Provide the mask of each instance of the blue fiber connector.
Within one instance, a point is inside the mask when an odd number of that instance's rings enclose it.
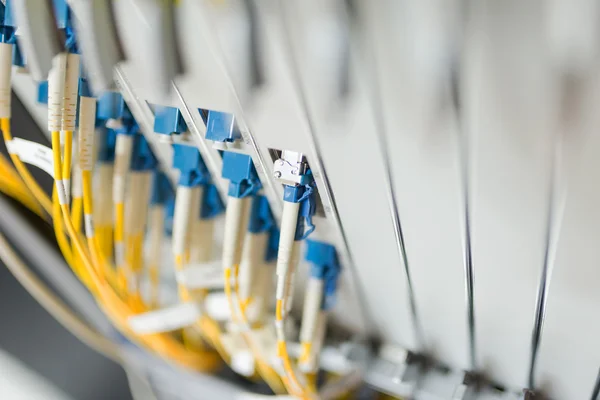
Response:
[[[25,66],[25,57],[21,50],[15,34],[17,26],[12,9],[12,0],[6,0],[6,4],[0,8],[0,40],[2,43],[13,44],[12,64],[16,66],[23,67]]]
[[[98,161],[102,163],[113,163],[115,158],[116,136],[115,130],[103,127],[100,127],[97,131],[100,137],[99,143],[98,156]]]
[[[278,254],[279,245],[280,237],[280,231],[275,224],[269,231],[269,235],[267,248],[265,256],[265,262],[269,263],[277,260]]]
[[[42,81],[38,83],[37,94],[37,102],[43,104],[48,104],[48,81]]]
[[[77,104],[76,123],[76,127],[79,127],[80,105],[80,97],[95,98],[91,91],[87,78],[84,76],[84,72],[82,68],[80,68],[80,76],[78,82],[78,91]],[[97,122],[95,119],[95,127]]]
[[[96,112],[96,126],[104,126],[107,120],[112,119],[116,119],[121,118],[123,114],[124,102],[122,97],[120,93],[116,92],[109,91],[104,93],[98,98]]]
[[[79,96],[88,97],[95,97],[92,91],[88,81],[87,77],[84,76],[83,71],[80,74],[78,89],[78,94]]]
[[[155,105],[154,108],[155,117],[154,122],[154,132],[168,135],[175,134],[180,134],[187,131],[187,126],[179,109],[173,107],[159,106]]]
[[[173,167],[180,171],[180,175],[178,183],[179,185],[191,187],[206,184],[210,182],[210,175],[206,166],[197,148],[190,146],[179,144],[173,144],[172,146],[174,150],[173,163]]]
[[[66,51],[70,53],[79,53],[79,49],[77,43],[76,32],[73,26],[73,21],[72,12],[66,0],[53,0],[54,12],[55,15],[57,28],[63,30],[65,37],[65,43],[64,43]]]
[[[156,158],[153,153],[146,139],[143,134],[139,133],[134,136],[131,163],[131,171],[149,171],[155,169],[158,163]]]
[[[311,220],[316,210],[316,205],[314,189],[314,181],[309,169],[306,175],[311,178],[307,184],[298,186],[284,185],[284,201],[296,203],[300,203],[299,212],[295,235],[295,240],[302,240],[309,236],[314,231],[315,227]]]
[[[167,176],[160,170],[156,170],[153,175],[150,204],[153,205],[166,205],[170,198],[174,198],[175,194],[172,186]]]
[[[133,135],[140,132],[139,126],[137,122],[134,118],[128,107],[123,100],[122,103],[122,112],[120,117],[122,125],[123,126],[115,130],[117,134]]]
[[[248,231],[255,234],[267,232],[274,226],[275,222],[274,218],[267,199],[264,195],[258,195],[252,198],[249,221]]]
[[[269,236],[264,258],[266,263],[276,260],[278,252],[279,238],[279,230],[273,215],[267,198],[263,195],[257,195],[252,200],[250,212],[248,231],[252,233],[267,233]]]
[[[233,114],[215,111],[209,111],[208,114],[206,123],[207,129],[205,138],[208,140],[219,142],[232,142],[242,137],[235,122],[235,118]]]
[[[237,198],[244,198],[256,194],[262,186],[251,158],[249,155],[225,151],[223,155],[222,177],[230,180],[228,195]]]
[[[173,197],[169,197],[165,205],[165,233],[170,236],[172,235],[174,215],[175,205],[175,196],[171,196]]]
[[[313,277],[324,281],[324,292],[323,301],[321,305],[321,309],[328,310],[334,306],[335,302],[337,288],[338,278],[341,271],[341,268],[335,247],[327,243],[313,240],[307,240],[307,248],[305,258],[311,265],[310,274]]]
[[[220,214],[226,209],[222,201],[216,186],[212,183],[207,183],[204,187],[202,199],[201,203],[200,216],[201,219],[210,219],[214,218]]]
[[[16,43],[16,37],[14,34],[17,27],[15,21],[13,17],[12,4],[12,0],[7,0],[5,5],[1,5],[0,10],[0,40],[4,43],[9,43],[13,44]]]

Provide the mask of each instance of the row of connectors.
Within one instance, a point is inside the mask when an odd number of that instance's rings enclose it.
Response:
[[[298,202],[302,204],[297,224],[296,235],[297,240],[301,240],[313,231],[312,217],[315,213],[314,182],[307,164],[302,155],[298,160],[298,153],[284,151],[281,159],[274,162],[274,177],[284,184],[284,201]],[[223,164],[221,176],[229,181],[228,195],[237,198],[256,196],[262,187],[252,159],[249,155],[227,151],[221,152]],[[233,114],[217,111],[199,110],[206,125],[205,139],[217,143],[234,142],[242,137]],[[180,184],[192,185],[192,180],[208,175],[208,171],[198,150],[185,144],[173,144],[174,152],[174,167],[180,171]],[[154,132],[165,135],[180,135],[188,132],[188,127],[180,110],[174,107],[153,105],[154,115]],[[260,220],[267,214],[272,215],[271,210],[265,211],[269,203],[263,195],[259,195],[261,208],[252,207],[249,230],[254,232],[256,225],[252,221]],[[333,246],[310,240],[307,247],[307,260],[316,265],[325,265],[329,263],[328,259],[318,260],[310,246],[319,244]],[[210,193],[218,194],[214,185]],[[273,248],[271,252],[268,259],[273,258]],[[262,216],[254,214],[261,210]],[[272,237],[278,239],[278,233]]]

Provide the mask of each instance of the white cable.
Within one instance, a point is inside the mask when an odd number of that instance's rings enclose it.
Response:
[[[98,352],[118,363],[122,362],[116,345],[91,328],[77,316],[38,278],[29,269],[12,248],[4,236],[0,233],[0,258],[13,275],[35,300],[63,326],[84,343]]]
[[[324,281],[318,278],[310,277],[307,283],[305,293],[303,313],[300,334],[300,341],[313,343],[317,327],[319,314],[323,298],[323,293]]]
[[[157,264],[160,262],[162,251],[161,251],[164,235],[164,223],[165,215],[164,206],[162,204],[158,204],[151,206],[149,214],[150,214],[149,223],[149,245],[150,251],[149,258],[153,263]]]
[[[294,241],[290,260],[289,264],[288,275],[286,282],[285,294],[287,293],[284,304],[285,304],[285,311],[290,312],[292,308],[293,300],[293,292],[294,284],[296,273],[297,266],[299,262],[300,249],[301,241]]]
[[[328,311],[320,309],[315,318],[315,330],[313,334],[311,349],[308,359],[300,363],[299,367],[302,372],[307,373],[314,373],[318,372],[319,366],[319,360],[324,343],[326,332]]]
[[[113,179],[113,202],[116,204],[124,202],[125,192],[125,180],[130,167],[133,143],[133,135],[118,134],[116,139],[115,150],[114,172]]]
[[[112,163],[99,163],[95,169],[96,173],[94,196],[97,196],[97,200],[95,199],[93,206],[94,218],[95,222],[100,226],[112,225],[113,213],[113,208],[112,197],[114,166]]]
[[[152,176],[152,171],[131,171],[129,174],[129,193],[127,197],[126,208],[126,219],[125,226],[126,234],[132,235],[144,233],[147,218]]]
[[[191,222],[189,216],[198,193],[199,188],[179,185],[176,192],[175,205],[173,221],[172,243],[173,249],[173,255],[178,256],[184,256],[188,247],[190,234]]]
[[[231,268],[235,265],[240,265],[243,246],[243,240],[246,230],[248,222],[248,212],[249,198],[236,198],[229,195],[226,210],[223,247],[222,260],[223,269]]]
[[[91,171],[93,167],[95,136],[95,125],[96,103],[95,98],[82,96],[80,97],[79,128],[78,142],[79,152],[79,165],[82,170]]]
[[[11,83],[12,61],[12,57],[13,45],[6,43],[0,43],[0,118],[11,118]]]
[[[261,272],[258,270],[264,266],[264,259],[267,249],[268,233],[254,233],[248,232],[245,237],[239,275],[239,294],[242,301],[246,301],[251,298],[254,298],[258,295],[257,290],[257,286],[259,283],[259,278],[257,275]]]
[[[48,75],[48,130],[51,132],[57,132],[62,130],[62,113],[64,101],[65,83],[67,60],[67,53],[59,53],[54,58],[52,62],[52,67]]]
[[[290,269],[290,265],[293,260],[293,252],[295,239],[295,235],[298,217],[300,204],[286,201],[284,204],[281,222],[279,246],[278,247],[277,270],[276,272],[278,276],[286,276]]]
[[[199,219],[192,224],[191,245],[190,261],[194,263],[209,263],[213,258],[214,236],[215,218],[211,218],[207,219]]]
[[[69,53],[66,58],[66,66],[63,97],[64,95],[61,129],[63,131],[74,131],[76,127],[77,105],[80,64],[80,56],[77,54]]]

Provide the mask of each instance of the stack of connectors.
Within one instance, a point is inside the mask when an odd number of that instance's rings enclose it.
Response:
[[[30,190],[53,218],[58,242],[65,259],[114,323],[128,339],[182,365],[212,372],[220,365],[214,350],[235,370],[247,376],[260,375],[276,394],[287,393],[309,399],[316,395],[316,375],[325,334],[327,315],[335,297],[340,265],[335,248],[328,243],[307,240],[306,260],[312,265],[305,298],[301,334],[300,375],[287,350],[286,321],[291,312],[295,277],[300,259],[301,243],[314,229],[312,218],[315,212],[315,183],[306,159],[300,152],[284,151],[275,163],[275,175],[284,185],[284,207],[280,228],[265,195],[252,156],[234,144],[242,138],[233,114],[214,111],[206,112],[206,140],[216,142],[222,158],[221,177],[228,181],[226,208],[198,148],[184,135],[188,129],[181,112],[175,107],[154,106],[154,133],[172,135],[173,165],[180,175],[175,190],[159,165],[150,145],[121,95],[115,92],[93,94],[82,71],[71,11],[64,1],[56,0],[57,28],[64,34],[63,51],[55,56],[46,84],[40,83],[38,97],[48,103],[48,128],[52,136],[53,175],[55,179],[53,202],[34,184]],[[181,277],[190,269],[210,269],[216,245],[215,220],[225,211],[221,266],[229,320],[220,325],[210,317],[206,306],[209,289],[189,286]],[[15,47],[15,26],[11,17],[9,0],[2,16],[0,54],[0,119],[5,139],[10,146],[10,65],[14,58],[19,65],[26,62]],[[169,306],[160,297],[162,248],[168,233],[167,221],[170,207],[173,213],[171,236],[179,303]],[[238,337],[249,357],[249,368],[236,365],[234,351],[227,351],[221,342],[226,335]],[[11,154],[24,180],[31,179],[18,156]],[[274,293],[276,298],[275,323],[270,325],[268,315]],[[268,354],[276,347],[263,344],[264,337],[276,343],[277,359]],[[77,158],[73,156],[74,132],[78,134]],[[148,294],[143,291],[145,276],[149,283]],[[278,284],[273,288],[273,274]]]
[[[197,148],[186,144],[173,144],[173,167],[179,171],[179,178],[176,192],[172,236],[173,255],[177,272],[182,272],[191,264],[204,264],[212,261],[214,220],[224,208],[207,168]],[[155,115],[154,132],[169,135],[178,135],[187,132],[187,126],[179,110],[173,107],[155,106]],[[191,290],[181,282],[178,286],[179,296],[182,302],[196,302],[201,304],[206,294],[206,290]],[[193,328],[184,330],[184,339],[189,346],[201,347],[202,343],[199,333]]]

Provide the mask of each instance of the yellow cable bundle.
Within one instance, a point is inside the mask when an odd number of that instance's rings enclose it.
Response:
[[[274,392],[274,393],[279,394],[285,393],[286,388],[289,393],[297,395],[284,381],[284,386],[282,386],[281,381],[277,373],[262,357],[259,350],[254,345],[251,339],[247,336],[247,332],[243,332],[244,339],[254,355],[256,364],[260,375]],[[224,269],[225,292],[232,318],[235,323],[238,323],[233,300],[231,282],[232,273],[230,268]],[[242,322],[244,326],[249,328],[248,320],[244,312],[242,312]],[[234,279],[237,281],[239,270],[239,266],[234,266]],[[238,296],[238,305],[241,305]],[[245,327],[241,329],[244,331]]]
[[[52,202],[31,176],[29,172],[19,158],[15,155],[10,155],[18,172],[46,211],[55,216],[54,222],[58,240],[66,260],[75,270],[79,269],[73,262],[73,255],[61,227],[63,222],[72,241],[83,268],[79,270],[81,276],[89,275],[90,287],[91,292],[96,295],[101,308],[109,315],[117,327],[132,340],[186,367],[203,371],[212,371],[219,367],[221,361],[214,353],[204,352],[192,352],[185,349],[182,345],[169,335],[161,334],[138,336],[128,327],[127,319],[134,314],[126,303],[122,301],[108,284],[104,278],[99,275],[74,227],[66,200],[62,178],[62,163],[60,151],[60,132],[52,132],[54,168],[56,187],[55,192],[56,206],[52,207]],[[84,210],[86,205],[91,206],[91,199],[89,195],[91,191],[90,177],[84,174],[83,178],[84,192]],[[1,118],[0,123],[4,139],[10,141],[12,137],[10,130],[10,120],[6,118]],[[94,253],[95,244],[91,242],[90,253]]]
[[[12,166],[4,156],[0,154],[0,191],[20,202],[43,219],[46,219],[46,215],[40,205],[27,188]]]
[[[87,254],[81,240],[76,234],[70,215],[68,205],[61,201],[60,206],[67,230],[83,262],[84,267],[90,275],[93,287],[98,291],[99,303],[120,330],[134,341],[182,365],[196,370],[211,371],[219,367],[220,360],[214,353],[206,352],[196,352],[187,350],[171,336],[166,334],[157,334],[137,336],[128,326],[127,319],[134,314],[129,305],[124,302],[98,273],[99,268],[95,268]],[[52,132],[52,142],[53,146],[55,181],[57,185],[57,191],[63,190],[62,181],[60,146],[60,132]],[[84,189],[84,208],[91,184],[87,182],[90,177],[86,173],[83,177]],[[92,240],[90,244],[90,252],[95,254],[96,243]],[[64,200],[64,195],[58,193],[59,200]]]
[[[50,215],[52,214],[52,205],[50,200],[44,191],[34,179],[29,171],[16,154],[9,153],[10,157],[18,172],[21,178],[25,183],[30,191],[40,204],[45,211]],[[12,135],[10,129],[10,118],[0,118],[0,128],[2,131],[3,137],[7,145],[12,139]]]

